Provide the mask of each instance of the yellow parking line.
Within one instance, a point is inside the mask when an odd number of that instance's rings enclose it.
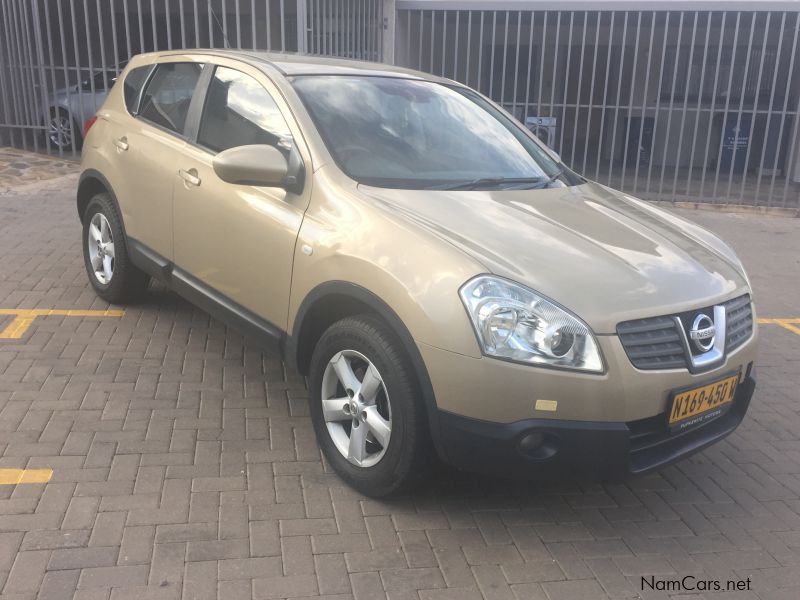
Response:
[[[800,335],[800,318],[785,318],[781,319],[771,318],[762,318],[758,319],[758,324],[773,324],[778,325],[798,335]]]
[[[0,315],[12,315],[15,317],[8,326],[0,332],[0,339],[21,339],[37,317],[56,316],[79,317],[121,317],[125,314],[123,310],[111,309],[104,310],[58,309],[0,309]]]
[[[24,483],[46,483],[50,481],[53,473],[52,469],[22,469],[0,468],[0,485],[14,485]]]

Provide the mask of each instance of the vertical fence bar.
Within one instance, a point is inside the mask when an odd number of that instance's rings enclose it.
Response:
[[[73,46],[73,51],[75,62],[75,68],[77,75],[77,83],[78,101],[80,108],[84,106],[82,78],[82,72],[76,23],[77,21],[75,11],[75,0],[70,0],[70,14],[72,22]],[[71,116],[70,124],[74,132],[72,137],[73,147],[73,152],[76,153],[76,143],[78,132],[74,130],[75,119]]]
[[[616,140],[618,128],[618,118],[619,114],[621,90],[625,60],[625,52],[627,44],[627,35],[629,12],[625,11],[623,14],[623,28],[619,67],[617,87],[617,91],[615,96],[614,115],[612,131],[611,146],[609,160],[608,186],[611,184],[613,173],[613,164],[616,157],[615,151],[616,147]]]
[[[526,125],[526,119],[529,113],[530,92],[531,82],[531,74],[533,58],[533,48],[535,19],[535,12],[531,11],[530,14],[529,37],[528,42],[528,52],[527,69],[525,83],[525,94],[524,107],[521,122]]]
[[[280,12],[280,21],[281,43],[281,51],[284,52],[286,51],[286,44],[285,21],[285,0],[280,0],[280,6],[279,4]]]
[[[22,92],[23,136],[24,143],[23,146],[26,151],[28,148],[28,134],[31,134],[31,142],[36,145],[35,133],[30,127],[33,120],[31,112],[31,105],[34,104],[33,97],[33,85],[28,80],[28,75],[25,68],[25,37],[23,19],[21,12],[25,8],[20,4],[14,3],[12,6],[15,27],[14,28],[18,60],[17,61],[20,80],[20,88]]]
[[[549,12],[543,12],[543,32],[541,37],[542,41],[540,56],[539,75],[537,87],[537,117],[542,116],[542,98],[543,90],[545,57],[547,40],[547,27],[549,16]]]
[[[508,41],[509,27],[510,11],[505,11],[505,23],[503,49],[503,61],[501,73],[501,82],[499,103],[502,105],[505,99],[506,68],[507,67]]]
[[[706,138],[706,143],[700,189],[700,195],[704,196],[707,167],[709,160],[709,153],[711,148],[713,125],[713,120],[717,97],[717,92],[719,81],[720,68],[722,57],[722,53],[724,46],[725,32],[725,28],[728,12],[723,12],[718,41],[717,53],[710,111],[709,116],[709,132]]]
[[[489,62],[489,75],[488,96],[493,99],[494,66],[495,60],[494,62],[496,47],[497,14],[497,11],[493,11],[491,42]]]
[[[760,198],[760,190],[764,165],[766,143],[772,122],[775,95],[783,50],[786,45],[784,42],[784,37],[787,13],[783,12],[781,16],[781,21],[774,61],[772,82],[767,110],[764,147],[762,149],[757,175],[754,202],[757,206]],[[779,147],[776,153],[776,163],[772,168],[776,167],[780,157]],[[769,197],[767,203],[769,206]]]
[[[608,40],[608,46],[606,63],[604,89],[602,101],[601,121],[599,135],[599,144],[595,170],[595,180],[599,180],[599,173],[601,161],[602,148],[605,146],[603,136],[604,136],[606,115],[608,104],[608,89],[610,77],[609,77],[611,62],[613,43],[613,39],[616,17],[616,11],[610,12],[610,28]]]
[[[656,25],[657,12],[652,12],[650,22],[650,32],[648,46],[648,55],[642,103],[640,115],[639,131],[637,137],[639,145],[641,145],[644,132],[644,126],[649,100],[649,88],[652,63],[653,48]],[[634,169],[634,180],[632,193],[635,194],[639,183],[639,171],[641,160],[639,153],[639,148],[637,148],[635,159],[636,163]],[[648,153],[648,162],[652,161],[653,140],[651,138]]]
[[[115,75],[118,79],[121,70],[120,69],[119,44],[117,27],[116,12],[116,4],[110,4],[110,13],[112,33],[113,56]],[[185,46],[185,42],[181,45]],[[181,15],[184,13],[181,10]]]
[[[72,95],[70,91],[70,82],[68,66],[68,57],[62,3],[60,0],[57,4],[58,14],[59,30],[61,45],[61,50],[64,84],[66,90],[67,102],[68,106],[72,106]],[[75,133],[73,129],[73,119],[69,118],[69,129],[73,143],[71,151],[74,156],[76,152],[74,141],[75,139]]]
[[[38,112],[41,106],[39,99],[39,94],[42,90],[37,90],[36,78],[34,70],[34,53],[33,42],[31,38],[31,17],[29,9],[33,6],[25,6],[21,2],[20,9],[20,25],[22,32],[23,45],[22,50],[25,54],[23,66],[27,76],[27,84],[29,87],[30,97],[28,109],[29,119],[26,124],[30,131],[33,144],[34,151],[38,153],[39,147],[39,136],[37,131],[39,118]]]
[[[482,56],[483,48],[484,26],[484,11],[481,11],[480,15],[479,36],[479,40],[477,58],[478,67],[477,74],[477,78],[475,88],[480,91],[482,80]]]
[[[657,127],[664,84],[664,68],[668,45],[669,27],[671,12],[667,12],[665,17],[664,30],[662,45],[662,51],[659,70],[658,72],[659,82],[654,115],[654,128],[653,135],[655,139],[657,132]],[[651,179],[654,160],[650,159],[648,166],[645,192],[649,194],[651,186]]]
[[[40,123],[45,126],[41,127],[44,132],[44,137],[46,152],[51,153],[50,140],[46,130],[48,107],[48,101],[49,95],[46,70],[46,64],[42,34],[42,18],[39,11],[39,5],[38,0],[34,0],[32,4],[32,9],[31,19],[33,26],[33,33],[34,37],[36,66],[39,72],[40,102],[38,108],[39,113],[36,124],[38,129]]]
[[[753,97],[753,108],[747,137],[748,143],[744,161],[745,168],[739,193],[739,202],[741,202],[744,195],[745,186],[749,169],[750,155],[753,144],[753,134],[756,121],[759,117],[759,105],[764,67],[765,56],[767,52],[767,44],[771,23],[772,12],[767,12],[765,18],[765,23],[763,32],[755,90]],[[762,145],[762,155],[769,138],[769,132],[765,129]],[[757,22],[756,13],[753,18],[753,28],[755,29]],[[730,189],[727,196],[730,202]],[[756,178],[760,176],[757,171]]]
[[[561,101],[561,124],[559,128],[560,132],[558,152],[563,156],[564,150],[564,134],[567,124],[567,103],[569,84],[570,79],[571,61],[572,42],[574,19],[575,11],[570,11],[567,45],[566,66],[566,73],[564,79],[564,83]]]
[[[732,148],[725,199],[729,202],[735,166],[736,155],[738,150],[738,142],[746,92],[747,81],[749,77],[750,63],[752,52],[752,47],[758,13],[751,13],[750,18],[750,33],[746,50],[744,71],[742,73],[742,77],[740,97],[738,110],[736,114],[736,127],[734,130],[734,138]],[[742,179],[746,178],[747,170],[747,166],[745,165]]]
[[[735,61],[738,48],[738,40],[741,17],[741,12],[737,12],[732,49],[730,56],[730,69],[727,88],[726,89],[726,98],[723,116],[722,128],[718,150],[713,191],[713,202],[716,203],[717,199],[717,193],[721,164],[722,153],[725,136],[725,130],[730,108],[730,94],[732,86],[735,69]]]
[[[572,141],[572,149],[570,162],[570,166],[574,168],[575,154],[577,143],[578,125],[581,106],[581,96],[583,80],[583,72],[586,47],[586,35],[588,23],[588,11],[583,11],[583,22],[581,40],[581,45],[579,65],[579,69],[575,105],[575,111]]]
[[[630,138],[631,118],[633,107],[633,94],[637,77],[637,73],[640,37],[642,21],[642,12],[638,10],[634,47],[634,52],[631,79],[630,90],[626,107],[626,111],[623,142],[622,143],[622,167],[620,183],[620,190],[624,190],[627,167],[627,162],[630,144]],[[638,162],[638,148],[637,146],[636,159]]]
[[[100,42],[100,53],[103,83],[105,91],[109,90],[107,57],[106,56],[104,24],[103,21],[102,10],[100,4],[100,0],[96,0],[96,13],[98,21],[98,26],[97,30],[99,34]],[[100,107],[95,106],[95,110]],[[109,7],[113,10],[113,6]],[[87,39],[91,36],[87,35]],[[92,82],[94,79],[92,76]]]
[[[706,73],[706,69],[708,62],[708,57],[709,43],[714,12],[707,12],[706,34],[702,59],[701,73],[698,91],[697,105],[695,114],[689,163],[689,170],[686,182],[687,186],[687,195],[691,192],[695,162],[695,153],[700,117],[703,112],[702,107]],[[711,135],[711,121],[714,115],[709,112],[709,130],[708,135]],[[702,170],[705,170],[705,165],[702,165]]]
[[[584,149],[581,169],[584,173],[588,167],[587,165],[588,151],[591,133],[591,126],[594,110],[595,88],[597,61],[599,54],[599,44],[602,12],[596,12],[595,35],[592,64],[592,74],[589,95],[587,122],[586,128],[587,134],[586,140],[584,144]]]
[[[658,192],[660,198],[663,193],[663,188],[666,165],[666,158],[669,154],[669,145],[671,134],[672,116],[673,116],[676,91],[678,69],[680,61],[681,47],[683,36],[683,31],[685,12],[681,10],[678,26],[678,32],[675,52],[673,60],[673,69],[672,80],[669,92],[669,102],[666,129],[666,135],[664,144],[665,154],[661,167]],[[679,150],[676,154],[676,160],[675,169],[679,168]]]
[[[446,75],[446,52],[447,30],[447,10],[442,11],[442,47],[441,49],[442,53],[441,72],[442,77]]]
[[[4,36],[6,43],[6,49],[9,69],[8,72],[8,77],[10,81],[11,103],[13,111],[13,123],[16,125],[22,125],[23,121],[20,110],[21,92],[18,88],[18,70],[15,65],[11,31],[13,30],[13,25],[11,22],[11,8],[9,5],[9,0],[3,0],[2,9],[3,14]],[[14,143],[18,135],[21,145],[25,146],[25,134],[23,129],[12,128],[10,131],[12,144]]]
[[[688,109],[689,87],[688,82],[683,81],[683,108],[681,114],[680,125],[676,156],[683,156],[682,148],[687,109]],[[695,43],[697,29],[698,13],[694,11],[690,46],[687,66],[688,68],[688,77],[691,77],[691,71],[694,59]],[[674,171],[673,178],[671,199],[675,201],[677,192],[677,182],[680,165],[676,164]],[[687,167],[691,173],[692,166],[691,161]]]
[[[50,12],[48,4],[44,4],[45,26],[46,35],[48,43],[48,54],[50,77],[51,93],[55,93],[58,88],[56,81],[56,69],[54,55],[53,32]],[[48,151],[51,151],[50,144],[51,141],[48,128],[50,123],[49,120],[50,107],[45,107],[44,115],[45,123],[45,128],[44,132],[47,143]],[[63,158],[63,145],[58,144],[58,155]],[[0,82],[0,86],[5,87],[4,83]],[[0,69],[0,74],[2,74],[2,69]]]
[[[559,39],[560,41],[561,19],[562,12],[558,10],[556,21],[556,30],[554,50],[553,69],[553,73],[551,86],[550,103],[550,115],[555,117],[555,91],[556,87],[555,82],[558,75]],[[563,127],[563,116],[557,122],[558,127]],[[549,146],[554,149],[555,140],[549,140]]]
[[[10,113],[9,107],[8,94],[10,87],[6,77],[6,67],[10,67],[10,61],[6,56],[1,43],[0,45],[0,102],[2,106],[2,120],[0,120],[0,128],[6,130],[8,134],[8,141],[12,146],[14,145],[13,128],[14,121],[13,117]],[[2,14],[4,6],[0,6],[0,16]],[[1,5],[5,0],[0,0]]]
[[[792,146],[786,156],[785,159],[784,175],[785,179],[784,190],[781,206],[786,207],[786,196],[788,188],[788,182],[791,177],[792,163],[797,151],[796,142],[792,141]],[[791,93],[791,88],[790,81],[787,81],[779,130],[779,135],[777,148],[781,148],[783,141],[783,135],[786,128],[786,119]],[[800,13],[795,13],[795,31],[792,44],[792,52],[789,67],[787,72],[790,77],[796,76],[795,69],[795,57],[798,44],[798,31],[800,31]],[[771,206],[773,197],[775,180],[778,169],[774,169],[772,176],[770,193],[769,197]],[[800,117],[800,107],[795,106],[793,117],[795,121]]]

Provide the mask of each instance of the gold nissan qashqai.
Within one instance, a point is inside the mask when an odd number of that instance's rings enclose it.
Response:
[[[346,482],[369,496],[387,495],[419,481],[438,457],[459,468],[524,476],[587,474],[612,480],[645,473],[702,449],[733,431],[745,416],[755,385],[756,323],[748,277],[733,250],[710,232],[659,208],[581,177],[490,99],[456,82],[386,65],[291,55],[185,49],[132,58],[97,116],[88,122],[77,201],[88,278],[99,296],[114,304],[139,299],[152,277],[264,346],[276,347],[308,381],[311,419],[326,460]]]

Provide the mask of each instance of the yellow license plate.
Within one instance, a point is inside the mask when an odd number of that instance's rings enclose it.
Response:
[[[680,429],[716,417],[720,413],[719,409],[732,401],[739,378],[737,374],[709,384],[674,394],[669,420],[670,425],[680,423]]]

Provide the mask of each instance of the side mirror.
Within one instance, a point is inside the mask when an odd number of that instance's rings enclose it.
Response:
[[[283,154],[273,146],[265,145],[248,145],[228,149],[218,154],[213,160],[213,168],[218,177],[224,181],[234,184],[270,187],[285,187],[288,170],[288,163]]]

